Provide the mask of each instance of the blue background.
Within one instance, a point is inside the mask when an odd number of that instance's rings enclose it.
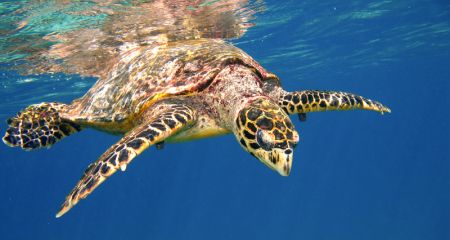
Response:
[[[382,115],[366,111],[310,113],[306,122],[300,122],[293,116],[294,123],[301,136],[301,141],[295,151],[295,159],[291,175],[285,178],[270,170],[242,150],[232,135],[177,144],[167,144],[163,150],[149,149],[132,162],[125,173],[118,173],[60,219],[53,218],[65,196],[72,188],[87,166],[120,138],[89,129],[65,139],[49,149],[27,152],[0,144],[0,239],[273,239],[450,239],[450,125],[449,117],[450,43],[449,6],[443,1],[411,1],[402,4],[382,6],[389,11],[370,15],[358,15],[360,7],[374,3],[369,1],[354,5],[328,1],[320,4],[313,1],[287,1],[281,6],[275,1],[269,1],[265,12],[258,14],[253,28],[242,38],[233,41],[271,71],[278,74],[286,90],[315,89],[344,90],[378,100],[391,108],[393,113]],[[5,131],[7,117],[30,103],[52,100],[69,102],[83,93],[70,90],[68,82],[85,82],[84,91],[96,80],[72,76],[35,76],[32,82],[11,86],[11,82],[25,77],[4,70],[1,75],[3,104],[0,128]],[[335,21],[337,16],[348,16],[354,16],[344,21]],[[46,93],[69,93],[73,94],[42,95]]]

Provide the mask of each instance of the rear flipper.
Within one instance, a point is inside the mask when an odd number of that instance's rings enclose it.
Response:
[[[81,130],[81,127],[77,124],[68,120],[63,119],[59,116],[59,112],[67,106],[65,104],[52,102],[54,103],[43,103],[32,105],[20,112],[14,117],[7,120],[9,126],[2,141],[9,146],[13,147],[17,147],[19,146],[24,149],[29,150],[44,147],[49,147],[64,137]]]

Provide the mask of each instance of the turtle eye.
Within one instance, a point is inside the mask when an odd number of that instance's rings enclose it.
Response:
[[[256,133],[256,140],[259,146],[265,150],[268,151],[272,150],[273,146],[274,148],[273,138],[268,131],[265,131],[261,129],[258,129]]]

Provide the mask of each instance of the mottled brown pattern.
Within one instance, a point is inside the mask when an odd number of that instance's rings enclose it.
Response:
[[[108,78],[101,79],[91,88],[87,94],[80,99],[75,101],[70,107],[67,117],[79,121],[83,120],[94,125],[96,121],[105,122],[115,121],[119,122],[139,114],[156,100],[160,100],[167,97],[192,94],[201,91],[207,87],[218,73],[227,65],[234,63],[239,63],[253,69],[263,78],[272,76],[249,56],[241,50],[221,40],[202,39],[176,42],[140,50],[140,55],[133,60],[128,65],[122,66],[109,74]]]

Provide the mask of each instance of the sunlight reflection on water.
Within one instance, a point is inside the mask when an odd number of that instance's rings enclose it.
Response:
[[[355,69],[375,67],[395,62],[407,56],[414,58],[433,51],[437,54],[444,54],[450,47],[446,40],[450,34],[450,24],[447,20],[450,12],[449,7],[432,1],[425,1],[412,3],[405,1],[369,1],[344,3],[337,1],[293,1],[273,2],[237,0],[209,1],[174,1],[166,0],[144,1],[76,1],[62,0],[45,2],[31,0],[0,3],[0,69],[5,71],[0,76],[0,94],[8,99],[0,108],[2,114],[11,114],[13,109],[37,102],[55,100],[66,97],[68,101],[83,94],[95,81],[94,77],[104,77],[112,65],[125,61],[135,49],[186,39],[207,38],[225,38],[245,50],[255,46],[264,49],[253,56],[264,66],[277,65],[276,71],[290,76],[295,79],[315,78],[321,75],[345,75]],[[354,45],[352,49],[344,48],[350,42]],[[76,75],[93,76],[81,79]],[[26,76],[17,75],[16,70]],[[25,75],[42,73],[46,75]],[[59,72],[70,74],[51,74]]]

